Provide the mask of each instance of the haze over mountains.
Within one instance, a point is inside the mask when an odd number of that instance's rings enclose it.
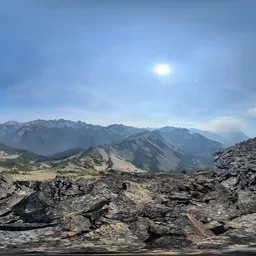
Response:
[[[114,124],[106,127],[102,126],[89,124],[80,121],[76,122],[61,119],[59,120],[36,120],[29,122],[22,123],[14,122],[7,122],[0,125],[0,141],[2,141],[11,147],[22,148],[41,155],[50,155],[64,151],[73,148],[87,148],[98,145],[109,144],[128,137],[139,132],[149,130],[155,130],[149,128],[139,128],[117,124]],[[190,130],[199,133],[210,140],[214,140],[221,143],[225,146],[228,146],[247,139],[249,137],[242,133],[232,133],[220,134],[207,131],[195,130]],[[183,134],[188,134],[189,130],[180,128],[169,127],[165,128],[157,129],[166,139],[169,135],[171,139],[171,145],[176,139],[176,142],[183,137]],[[165,133],[168,129],[168,134]]]
[[[248,138],[244,133],[231,133],[219,134],[208,131],[171,127],[165,127],[157,129],[147,128],[140,128],[118,124],[114,124],[106,127],[97,125],[88,124],[80,121],[76,122],[61,119],[59,120],[37,120],[25,123],[9,122],[0,125],[0,140],[10,147],[23,149],[22,154],[27,150],[37,155],[48,156],[40,159],[65,160],[69,165],[71,156],[76,165],[83,168],[93,167],[93,169],[101,170],[112,169],[131,171],[173,172],[185,170],[190,171],[211,166],[213,162],[213,156],[216,151],[230,145]]]
[[[241,131],[223,132],[215,132],[197,129],[191,128],[193,129],[189,129],[193,132],[198,133],[204,136],[209,139],[217,141],[221,143],[225,146],[232,146],[237,143],[239,143],[243,141],[247,140],[251,137],[249,137],[244,133]]]

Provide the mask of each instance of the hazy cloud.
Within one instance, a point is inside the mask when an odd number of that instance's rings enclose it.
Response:
[[[252,107],[252,108],[247,109],[244,114],[245,116],[252,117],[256,117],[256,107]]]
[[[239,119],[232,117],[219,117],[212,119],[205,123],[198,123],[196,126],[201,129],[214,131],[217,132],[234,132],[243,130],[242,123],[243,122]]]

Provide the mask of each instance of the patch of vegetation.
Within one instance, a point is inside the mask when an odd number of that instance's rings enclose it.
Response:
[[[84,163],[84,168],[89,169],[95,170],[95,167],[91,164],[87,162]]]
[[[15,159],[4,159],[0,160],[0,166],[4,168],[15,170],[16,169],[22,171],[26,171],[30,169],[30,167],[29,163],[26,159],[22,158],[19,158]]]
[[[63,175],[73,173],[71,171],[67,170],[59,170],[58,169],[57,174]]]
[[[57,174],[55,178],[58,179],[59,179],[68,178],[66,177],[73,179],[71,178],[77,179],[75,178],[83,177],[87,176],[87,173],[80,171],[78,172],[67,172],[61,173],[61,172]]]
[[[83,172],[77,172],[77,176],[81,177],[87,175]]]
[[[99,166],[102,166],[102,162],[101,161],[97,159],[93,159],[94,163]]]
[[[62,170],[58,170],[57,173],[56,178],[72,177],[83,176],[87,175],[86,174],[85,172],[81,171],[76,171]]]
[[[11,169],[13,170],[4,171],[4,173],[11,174],[21,174],[21,171],[16,169]]]
[[[113,162],[110,156],[107,162],[106,161],[107,167],[107,169],[112,169],[113,166]]]
[[[69,178],[74,177],[78,177],[76,175],[72,175],[71,173],[67,174],[58,174],[56,175],[56,179],[61,179],[69,177]]]
[[[31,175],[31,173],[26,171],[24,171],[19,174],[26,175]]]
[[[119,174],[122,172],[115,169],[109,168],[111,169],[107,169],[107,172],[106,170],[105,175]]]
[[[7,170],[2,173],[17,175],[31,175],[31,173],[27,171],[23,171],[15,169],[10,169],[12,170]]]

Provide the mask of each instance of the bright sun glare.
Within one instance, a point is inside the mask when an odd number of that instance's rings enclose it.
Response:
[[[171,67],[169,65],[165,64],[159,64],[154,67],[154,72],[159,76],[167,76],[171,71]]]

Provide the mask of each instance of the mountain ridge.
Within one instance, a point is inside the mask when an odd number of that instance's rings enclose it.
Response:
[[[123,163],[129,170],[143,169],[147,170],[166,171],[184,170],[191,171],[213,165],[213,155],[215,151],[223,148],[222,144],[210,139],[203,135],[186,128],[180,128],[168,126],[156,129],[148,128],[140,128],[118,124],[114,124],[107,126],[94,125],[79,121],[73,121],[61,119],[55,120],[46,120],[38,119],[33,121],[22,123],[11,121],[0,125],[0,140],[14,148],[20,148],[41,155],[38,159],[39,162],[50,161],[57,161],[63,159],[74,158],[78,153],[81,154],[91,148],[98,148],[102,154],[106,157],[106,148],[111,149],[113,157],[120,165],[117,165],[117,169],[122,167]],[[145,151],[143,147],[147,148],[152,151],[152,155]],[[161,154],[156,150],[163,147]],[[137,147],[137,155],[133,149]],[[172,161],[167,160],[167,154]],[[139,158],[144,159],[144,161],[138,160]],[[168,153],[165,155],[165,148]],[[142,149],[138,149],[138,144]],[[155,161],[150,159],[155,157]],[[107,160],[104,160],[106,165]],[[155,168],[151,167],[155,165]]]
[[[39,119],[23,123],[19,122],[11,121],[0,124],[0,141],[2,141],[11,147],[24,149],[40,155],[51,155],[65,151],[74,148],[82,148],[86,149],[92,146],[96,146],[104,144],[109,144],[128,137],[142,131],[149,131],[158,130],[164,128],[140,128],[118,124],[114,124],[107,126],[89,124],[79,121],[73,121],[61,119],[51,120],[46,120]],[[184,128],[174,128],[177,129],[186,129]]]
[[[226,147],[231,146],[246,140],[250,139],[251,138],[244,133],[245,132],[239,131],[221,132],[215,132],[206,130],[202,130],[193,128],[189,128],[190,131],[198,133],[209,139],[217,141],[221,143],[226,146]]]
[[[66,155],[66,160],[62,158],[58,160],[64,161],[68,165],[69,160],[74,163],[73,159],[76,159],[79,167],[84,166],[89,166],[89,170],[93,165],[93,169],[100,171],[110,170],[110,169],[128,172],[144,171],[155,172],[180,172],[185,171],[192,172],[198,169],[209,167],[213,164],[213,153],[221,148],[216,142],[205,139],[209,144],[209,150],[207,157],[203,156],[201,151],[190,151],[185,147],[178,148],[172,145],[165,140],[158,131],[144,131],[133,135],[132,135],[127,138],[111,143],[111,144],[92,147],[90,149],[77,151],[73,150],[74,154]],[[196,142],[200,144],[200,140]]]
[[[0,140],[1,140],[12,147],[20,148],[34,152],[40,155],[51,155],[57,153],[62,152],[71,148],[87,148],[95,145],[109,143],[121,139],[121,136],[113,133],[105,127],[97,125],[88,124],[80,121],[76,122],[63,120],[64,119],[47,121],[39,119],[31,122],[20,123],[12,125],[9,123],[0,124]]]

